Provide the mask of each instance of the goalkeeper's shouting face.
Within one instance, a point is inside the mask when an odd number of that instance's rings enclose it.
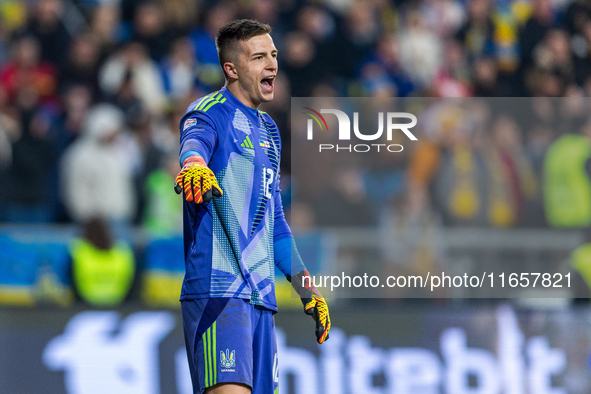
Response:
[[[271,101],[274,96],[274,84],[277,73],[277,50],[270,35],[270,27],[259,22],[247,20],[240,20],[232,23],[221,29],[216,40],[221,64],[226,78],[226,86],[238,99],[251,108],[257,108],[261,103]]]

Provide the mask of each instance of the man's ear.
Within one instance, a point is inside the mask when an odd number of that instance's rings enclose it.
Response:
[[[238,74],[236,66],[232,63],[231,62],[228,62],[224,63],[223,68],[228,78],[233,79],[238,79]]]

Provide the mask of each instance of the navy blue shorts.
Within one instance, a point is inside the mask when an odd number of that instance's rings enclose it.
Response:
[[[250,386],[253,394],[274,394],[278,392],[278,365],[274,318],[273,312],[264,308],[252,305],[246,300],[231,298],[207,298],[209,299],[181,300],[181,307],[185,340],[194,394],[202,394],[206,388],[221,383],[240,383]]]

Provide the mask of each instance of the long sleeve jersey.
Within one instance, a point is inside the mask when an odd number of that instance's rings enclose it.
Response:
[[[268,114],[246,106],[230,93],[225,87],[197,100],[190,105],[180,123],[181,137],[181,160],[195,153],[200,154],[213,172],[223,192],[223,196],[203,204],[184,201],[184,244],[186,271],[180,299],[231,297],[249,299],[251,304],[260,305],[273,311],[277,311],[274,284],[276,257],[274,247],[278,241],[291,237],[291,232],[285,220],[281,201],[279,183],[279,170],[281,142],[277,126]]]

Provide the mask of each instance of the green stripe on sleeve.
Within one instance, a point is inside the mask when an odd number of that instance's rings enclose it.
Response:
[[[213,102],[211,102],[202,110],[205,112],[210,109],[213,105],[220,103],[221,93],[220,93]]]
[[[202,103],[206,100],[212,97],[215,93],[215,92],[207,95],[200,100],[194,108],[193,110],[197,110]]]
[[[200,106],[196,109],[201,110],[202,110],[205,105],[212,100],[213,100],[213,97],[209,97],[211,98],[207,98],[202,104],[201,102]]]
[[[209,97],[199,105],[198,110],[203,110],[204,106],[211,101],[215,99],[217,95],[215,94],[213,94]]]
[[[193,109],[193,110],[197,110],[197,109],[202,102],[208,97],[206,96],[202,98]]]

